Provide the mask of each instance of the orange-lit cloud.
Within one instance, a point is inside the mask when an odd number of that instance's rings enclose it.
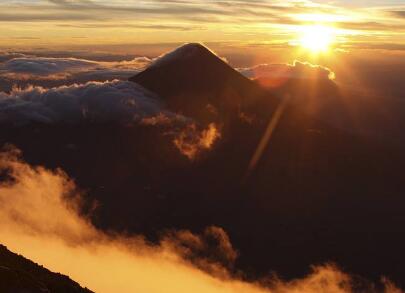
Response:
[[[308,293],[326,292],[331,293],[352,293],[352,280],[350,276],[329,265],[314,268],[312,273],[305,278],[287,282],[274,278],[267,281],[267,285],[246,282],[227,273],[225,267],[233,262],[237,255],[226,234],[222,229],[214,227],[208,228],[201,236],[185,231],[173,232],[164,237],[159,245],[148,244],[142,236],[125,236],[108,234],[97,229],[91,223],[90,218],[80,213],[82,199],[74,183],[61,170],[51,171],[41,167],[33,167],[20,160],[18,151],[12,147],[0,154],[0,171],[8,176],[8,180],[2,182],[0,186],[0,240],[13,251],[22,254],[54,271],[60,272],[68,275],[84,286],[101,293],[130,292],[171,292],[176,293],[191,292],[229,293],[233,292],[262,293],[270,292],[279,293],[301,292]],[[402,292],[390,283],[385,281],[386,293]]]
[[[54,44],[71,45],[73,39],[75,44],[113,44],[175,42],[194,41],[197,32],[199,41],[214,41],[247,42],[270,41],[278,43],[283,42],[287,43],[293,39],[298,27],[307,24],[326,24],[338,28],[343,39],[355,39],[359,36],[366,37],[365,43],[381,43],[383,37],[385,43],[402,43],[405,27],[403,15],[404,6],[398,1],[388,5],[374,1],[368,5],[356,4],[351,1],[336,1],[332,2],[316,1],[297,1],[293,0],[283,1],[250,1],[242,0],[220,1],[203,1],[199,0],[183,1],[165,1],[153,0],[131,1],[127,0],[117,1],[93,0],[89,1],[25,0],[18,1],[6,0],[0,4],[0,29],[4,32],[0,40],[0,44],[8,45],[12,39],[15,45]]]
[[[333,80],[336,78],[336,74],[330,69],[326,67],[318,65],[314,65],[308,62],[301,62],[296,60],[291,64],[262,64],[249,68],[241,68],[237,70],[247,77],[253,79],[258,79],[267,80],[268,84],[263,85],[270,85],[274,87],[279,86],[285,83],[291,79],[320,80]]]
[[[221,136],[218,126],[214,123],[210,123],[207,128],[200,131],[198,130],[196,125],[194,123],[189,125],[175,137],[173,141],[175,145],[183,155],[187,157],[192,160],[201,152],[205,150],[209,150],[214,144]]]

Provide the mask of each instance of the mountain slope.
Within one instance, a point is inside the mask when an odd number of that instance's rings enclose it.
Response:
[[[4,246],[0,245],[0,292],[5,293],[35,293],[39,292],[78,293],[89,293],[93,291],[81,287],[78,283],[73,281],[68,277],[48,270],[19,255],[13,253]]]
[[[161,57],[145,70],[129,79],[141,85],[165,99],[170,108],[204,122],[210,122],[214,120],[226,121],[233,118],[243,112],[249,112],[252,107],[266,98],[269,94],[259,86],[238,72],[204,46],[200,44],[187,44]],[[267,99],[269,103],[276,104],[275,100]]]

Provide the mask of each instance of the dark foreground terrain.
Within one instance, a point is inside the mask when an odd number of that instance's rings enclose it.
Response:
[[[5,293],[36,293],[43,292],[49,293],[53,292],[68,293],[90,293],[91,291],[82,287],[78,284],[66,276],[52,272],[43,267],[38,265],[27,259],[11,252],[4,246],[0,245],[0,292]]]

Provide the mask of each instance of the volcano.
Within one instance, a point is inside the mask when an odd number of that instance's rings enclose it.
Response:
[[[240,74],[222,59],[203,45],[196,43],[190,43],[182,46],[175,50],[160,57],[147,69],[129,79],[139,84],[163,98],[171,109],[196,119],[202,122],[211,122],[217,120],[229,120],[243,113],[252,112],[254,108],[258,109],[257,104],[265,102],[269,104],[267,109],[271,109],[276,101],[268,97],[269,93],[254,82]]]

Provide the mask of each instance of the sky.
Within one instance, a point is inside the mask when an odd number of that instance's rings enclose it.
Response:
[[[187,42],[201,42],[246,77],[275,81],[276,86],[282,86],[291,80],[297,82],[312,99],[303,110],[313,115],[351,133],[353,129],[371,136],[380,131],[384,135],[372,137],[403,141],[401,118],[405,112],[403,73],[405,69],[405,0],[338,0],[332,1],[286,0],[0,0],[0,121],[22,126],[31,121],[42,123],[78,123],[82,121],[118,121],[126,125],[136,119],[142,125],[173,125],[173,144],[180,153],[191,160],[202,152],[209,151],[214,143],[221,138],[221,131],[212,124],[203,129],[196,128],[193,119],[171,111],[142,88],[127,80],[152,64],[163,54]],[[170,247],[177,243],[170,239],[155,248],[137,238],[111,237],[91,224],[92,219],[82,216],[75,202],[65,202],[64,195],[73,192],[80,199],[81,193],[67,175],[27,164],[19,158],[17,149],[5,153],[0,151],[0,172],[11,169],[14,181],[0,184],[0,203],[8,196],[20,196],[14,204],[0,204],[0,239],[10,248],[53,270],[65,273],[82,284],[98,291],[117,292],[117,283],[124,284],[121,292],[161,292],[161,286],[168,292],[189,292],[178,288],[185,280],[203,292],[241,292],[268,293],[267,289],[235,279],[220,280],[196,269],[196,265],[182,262],[185,256]],[[280,283],[278,292],[320,292],[318,285],[328,281],[328,292],[351,293],[351,288],[334,289],[351,278],[336,267],[318,267],[306,278],[289,283]],[[336,85],[338,103],[329,103],[330,86],[312,92],[313,85]],[[233,251],[226,232],[214,227],[214,233]],[[204,244],[204,236],[182,231],[177,237],[186,236]],[[44,214],[42,210],[53,210],[54,214],[65,215],[52,227],[53,214]],[[305,94],[297,91],[297,95],[306,106]],[[141,275],[140,282],[132,282],[134,273]],[[78,238],[77,246],[71,245],[72,236]],[[116,272],[116,278],[109,278],[110,272]],[[44,187],[50,194],[43,192]]]
[[[223,0],[219,1],[205,0],[175,0],[171,1],[153,0],[132,1],[128,0],[1,0],[0,5],[0,46],[10,48],[30,48],[44,46],[54,46],[105,45],[144,44],[197,42],[220,42],[245,45],[262,44],[275,47],[293,44],[300,36],[302,26],[316,24],[333,28],[335,46],[343,48],[354,47],[374,47],[390,49],[403,49],[405,45],[405,0],[381,1],[376,0],[365,1],[320,1],[298,0],[276,1],[262,0]]]

